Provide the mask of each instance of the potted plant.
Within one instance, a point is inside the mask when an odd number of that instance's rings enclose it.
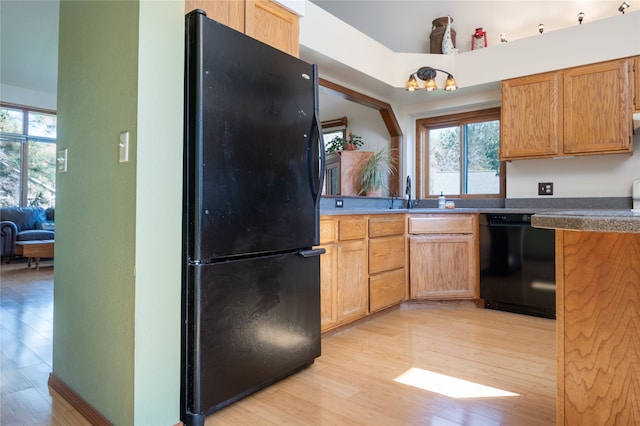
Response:
[[[391,173],[396,171],[396,167],[390,148],[383,148],[371,156],[365,163],[363,168],[360,173],[361,189],[359,193],[360,195],[364,193],[368,196],[381,196],[383,191],[389,190],[388,183],[388,178]]]
[[[334,137],[326,146],[325,151],[330,152],[344,150],[355,150],[363,145],[363,142],[360,136],[354,135],[350,131],[349,135],[349,139],[345,139],[339,136]]]
[[[355,150],[359,147],[363,145],[363,142],[360,136],[355,135],[351,132],[349,132],[349,138],[346,142],[344,149],[347,150]]]

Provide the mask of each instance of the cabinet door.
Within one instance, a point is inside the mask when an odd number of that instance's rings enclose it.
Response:
[[[501,136],[500,158],[504,159],[553,156],[559,154],[562,143],[562,86],[561,74],[557,72],[552,72],[503,81],[502,85]]]
[[[394,269],[403,268],[405,263],[405,240],[404,236],[378,238],[369,240],[369,273],[374,274]]]
[[[410,237],[410,286],[412,299],[438,299],[473,298],[476,294],[476,272],[473,266],[477,263],[475,259],[475,244],[473,234],[443,234],[441,235],[418,235]]]
[[[620,152],[631,151],[631,114],[632,110],[630,88],[631,63],[628,58],[569,69],[564,72],[564,121],[565,129],[563,150],[565,154]]]
[[[296,57],[299,57],[299,19],[297,15],[285,9],[281,6],[269,0],[246,0],[245,19],[245,33],[250,36],[274,47]]]
[[[381,273],[370,277],[369,299],[370,307],[370,311],[373,312],[402,302],[405,297],[405,268]]]
[[[230,27],[240,32],[245,32],[245,23],[244,2],[236,0],[185,0],[185,11],[187,13],[195,9],[200,9],[205,11],[208,18],[212,19],[222,24]]]
[[[368,307],[368,299],[367,246],[365,240],[356,240],[354,241],[342,242],[338,244],[338,280],[337,299],[338,321],[344,322],[356,319],[366,315]]]
[[[338,272],[338,252],[335,244],[322,246],[327,251],[320,258],[321,294],[321,331],[325,331],[335,325],[338,321],[337,312],[337,294]]]

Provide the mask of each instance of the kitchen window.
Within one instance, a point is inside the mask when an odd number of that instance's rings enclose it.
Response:
[[[505,165],[499,159],[500,131],[500,108],[493,108],[485,110],[421,119],[416,121],[417,197],[422,198],[438,197],[441,193],[449,197],[461,198],[504,197],[505,191]]]
[[[12,105],[2,104],[0,108],[0,207],[19,206],[39,206],[45,208],[54,207],[55,201],[55,166],[57,122],[55,112],[35,109]]]

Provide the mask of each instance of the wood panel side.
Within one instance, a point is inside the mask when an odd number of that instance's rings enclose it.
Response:
[[[564,316],[563,312],[564,300],[564,248],[563,241],[564,231],[560,230],[555,230],[556,275],[556,364],[557,374],[556,413],[556,425],[560,426],[564,425],[564,356],[565,352],[564,347]]]
[[[561,378],[564,382],[564,425],[590,424],[607,425],[621,425],[640,424],[640,337],[639,329],[640,307],[640,234],[606,233],[563,231],[563,276],[564,370]]]

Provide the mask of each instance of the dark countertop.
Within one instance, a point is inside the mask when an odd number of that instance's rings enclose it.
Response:
[[[558,229],[580,231],[605,232],[630,233],[640,233],[640,210],[574,210],[572,211],[541,212],[532,216],[532,226],[540,228]]]
[[[414,208],[410,209],[402,208],[391,209],[359,208],[351,208],[347,209],[335,208],[330,209],[321,209],[320,213],[322,216],[339,215],[365,215],[388,214],[455,214],[455,213],[462,214],[464,213],[469,214],[481,213],[496,214],[532,214],[545,212],[560,211],[556,209],[516,208],[451,208],[447,209],[431,208]]]

